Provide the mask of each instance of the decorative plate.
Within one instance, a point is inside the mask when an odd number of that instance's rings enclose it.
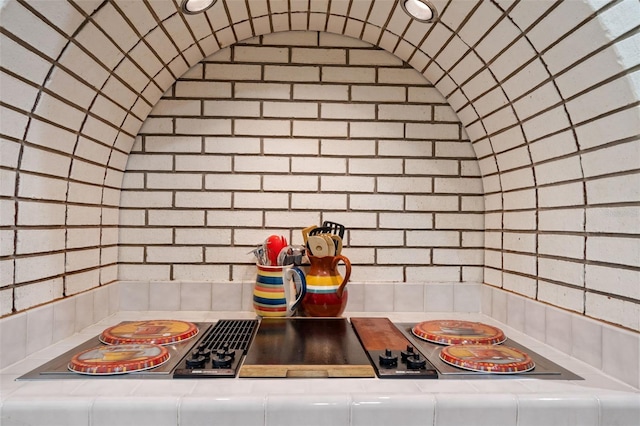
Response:
[[[454,345],[443,348],[440,354],[440,358],[445,362],[463,369],[478,372],[505,374],[514,374],[528,371],[533,369],[535,365],[531,358],[525,353],[514,348],[506,346],[497,346],[488,344],[486,345]]]
[[[431,342],[445,345],[466,344],[499,344],[505,341],[506,337],[500,329],[483,323],[457,320],[435,320],[419,323],[412,328],[412,333],[419,338]]]
[[[145,321],[124,322],[103,331],[99,338],[101,342],[110,345],[141,343],[161,345],[166,345],[190,339],[198,333],[198,329],[196,325],[189,322],[172,320],[147,320]]]
[[[121,345],[102,346],[86,350],[74,355],[68,366],[69,370],[82,374],[91,375],[109,375],[122,374],[150,369],[158,366],[169,360],[170,356],[169,351],[165,348],[161,346],[152,344],[127,344]]]

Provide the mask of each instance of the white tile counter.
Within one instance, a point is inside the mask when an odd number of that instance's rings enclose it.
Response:
[[[22,360],[1,370],[0,395],[0,422],[3,426],[24,425],[130,425],[179,426],[204,425],[357,425],[449,425],[472,424],[529,426],[534,425],[637,425],[640,418],[640,394],[638,390],[482,314],[453,313],[457,318],[483,322],[499,326],[508,336],[584,378],[578,381],[527,379],[424,380],[364,379],[188,379],[174,380],[152,379],[86,379],[43,381],[14,381],[21,375],[98,334],[107,327],[125,320],[154,319],[177,319],[208,322],[223,318],[254,318],[253,312],[150,311],[146,312],[118,312],[55,344],[34,353]],[[450,318],[453,314],[349,312],[346,316],[386,316],[396,322],[416,322],[439,318]]]

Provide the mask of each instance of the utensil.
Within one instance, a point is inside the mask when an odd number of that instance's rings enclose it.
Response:
[[[308,239],[309,234],[310,236],[311,231],[318,227],[314,225],[311,226],[307,227],[302,230],[302,234],[304,243],[306,246]]]
[[[335,253],[335,246],[333,240],[328,240],[322,235],[316,235],[314,236],[309,236],[307,244],[311,255],[318,257],[331,256]]]
[[[274,266],[278,265],[278,257],[282,249],[288,245],[287,239],[284,236],[272,235],[265,240],[264,247],[268,260],[267,266],[268,265]]]
[[[328,233],[332,233],[330,234],[338,235],[342,240],[344,237],[345,231],[345,227],[341,224],[336,222],[328,221],[324,221],[322,225],[323,228],[328,229]]]

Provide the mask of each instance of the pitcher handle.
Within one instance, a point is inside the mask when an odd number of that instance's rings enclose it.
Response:
[[[348,258],[339,254],[338,256],[335,256],[332,265],[332,270],[337,271],[338,262],[343,261],[346,267],[344,276],[342,282],[339,287],[336,291],[338,298],[342,298],[343,293],[346,285],[350,277],[351,271],[351,264]]]
[[[292,302],[287,310],[293,313],[297,308],[299,304],[302,300],[306,293],[307,288],[306,285],[306,281],[304,273],[297,267],[293,267],[286,270],[285,275],[286,282],[285,287],[287,290],[289,287],[289,281],[293,279],[296,291],[296,299]],[[289,296],[287,293],[287,303],[289,304]]]

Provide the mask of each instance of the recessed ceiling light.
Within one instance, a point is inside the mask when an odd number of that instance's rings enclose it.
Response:
[[[217,0],[182,0],[181,6],[181,10],[185,13],[190,14],[195,14],[203,12],[211,7],[215,4]]]
[[[401,5],[404,11],[409,15],[416,20],[420,22],[432,22],[436,20],[438,16],[436,7],[430,1],[426,0],[400,0]]]

